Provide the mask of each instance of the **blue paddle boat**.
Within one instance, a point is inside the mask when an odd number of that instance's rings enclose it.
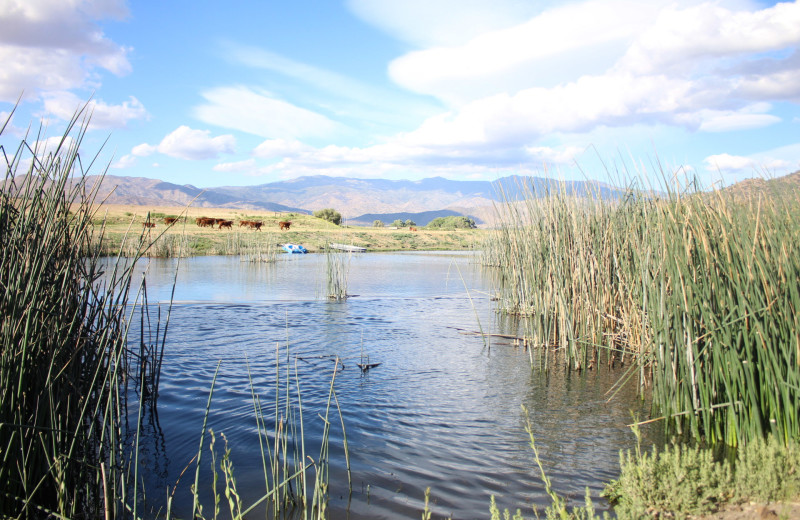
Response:
[[[295,253],[300,254],[304,254],[308,251],[301,245],[291,244],[287,243],[281,247],[288,253],[293,254]]]

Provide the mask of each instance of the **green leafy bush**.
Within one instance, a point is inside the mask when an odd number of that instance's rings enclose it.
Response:
[[[321,219],[326,220],[336,225],[340,225],[342,218],[341,214],[337,211],[332,208],[327,208],[313,212],[313,216]]]
[[[785,445],[774,435],[765,440],[759,439],[738,448],[734,464],[715,456],[713,449],[678,445],[669,446],[661,452],[655,448],[648,454],[621,454],[621,474],[619,479],[609,484],[603,494],[615,505],[618,518],[638,518],[655,511],[667,512],[678,518],[712,512],[722,504],[755,501],[769,502],[795,499],[800,493],[800,445],[795,440]]]
[[[438,217],[431,221],[426,227],[438,229],[475,229],[477,226],[474,220],[468,217],[462,216],[449,216],[445,217]]]

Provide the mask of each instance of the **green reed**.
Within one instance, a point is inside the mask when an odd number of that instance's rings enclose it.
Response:
[[[273,263],[277,261],[282,251],[277,244],[277,237],[272,233],[265,233],[265,237],[258,236],[257,238],[251,234],[245,239],[244,243],[239,252],[242,262],[259,263]]]
[[[323,433],[316,461],[306,451],[303,409],[296,363],[292,374],[288,345],[285,364],[281,363],[280,349],[276,348],[275,400],[267,410],[255,390],[251,375],[250,385],[264,479],[263,494],[248,505],[237,491],[234,466],[227,440],[222,433],[225,444],[223,455],[219,458],[215,447],[216,435],[208,425],[208,421],[219,364],[211,385],[201,435],[195,460],[195,480],[192,488],[194,517],[200,519],[220,517],[220,505],[223,495],[229,507],[229,518],[242,519],[260,507],[266,509],[267,516],[273,518],[285,517],[322,519],[327,518],[329,471],[328,449],[331,424],[330,414],[332,405],[336,406],[342,426],[345,456],[349,457],[342,418],[334,388],[336,375],[340,369],[338,358],[333,368],[328,399],[324,415],[318,415],[323,422]],[[206,435],[210,436],[211,478],[203,481],[210,484],[214,502],[213,514],[208,515],[199,496],[204,485],[200,475]],[[224,486],[217,486],[219,471],[224,476]],[[350,479],[349,465],[347,471]]]
[[[733,445],[770,432],[785,440],[800,437],[800,339],[797,309],[800,305],[800,224],[796,218],[797,199],[788,205],[766,198],[741,203],[722,192],[681,192],[670,190],[660,198],[630,187],[616,200],[602,200],[599,196],[579,197],[563,191],[539,193],[528,187],[523,200],[507,200],[497,208],[503,223],[486,244],[484,262],[497,267],[501,281],[500,308],[507,313],[527,316],[533,344],[565,351],[571,369],[591,368],[601,362],[630,363],[643,385],[653,383],[654,412],[668,419],[669,430],[713,443]]]
[[[142,406],[155,406],[161,353],[149,346],[134,351],[127,346],[126,336],[131,317],[128,307],[134,262],[104,263],[98,243],[104,232],[92,224],[96,186],[87,185],[84,161],[78,151],[89,121],[76,114],[56,147],[44,150],[42,133],[22,140],[11,156],[0,146],[7,168],[0,196],[0,242],[3,248],[0,263],[0,342],[0,451],[3,459],[0,468],[0,517],[106,517],[122,515],[133,501],[128,490],[138,478],[126,455],[127,435],[126,418],[130,395]]]
[[[349,269],[349,263],[351,256],[350,252],[338,250],[328,246],[325,248],[326,262],[326,295],[328,299],[340,301],[347,298],[347,293]]]

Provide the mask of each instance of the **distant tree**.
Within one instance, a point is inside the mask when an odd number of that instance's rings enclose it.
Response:
[[[314,212],[312,216],[326,220],[336,225],[340,225],[342,218],[341,214],[337,211],[332,208],[326,208]]]
[[[382,228],[386,225],[380,220],[375,220],[373,223],[373,227],[378,228]]]
[[[404,227],[416,226],[416,224],[413,220],[409,219],[407,219],[404,224]]]
[[[395,219],[397,220],[394,220],[392,225],[397,228],[404,227],[404,221],[400,219]]]
[[[446,217],[439,217],[431,221],[427,226],[428,228],[449,229],[455,229],[459,228],[468,229],[475,229],[477,226],[474,220],[468,217],[462,216],[448,216]]]

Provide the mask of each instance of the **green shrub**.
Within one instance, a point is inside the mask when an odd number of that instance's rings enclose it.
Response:
[[[468,217],[462,216],[449,216],[445,217],[438,217],[431,221],[426,227],[437,229],[475,229],[477,226],[474,220]]]
[[[341,214],[337,211],[332,208],[327,208],[313,212],[313,216],[321,219],[326,220],[336,225],[340,225],[342,218]]]
[[[381,228],[385,227],[385,225],[381,220],[377,220],[377,218],[373,223],[373,227],[377,228]]]
[[[662,452],[655,448],[648,454],[621,454],[621,474],[619,479],[610,483],[603,494],[615,505],[618,518],[638,518],[654,512],[669,512],[670,516],[680,518],[712,512],[723,504],[756,501],[768,502],[794,499],[800,495],[800,444],[793,440],[787,447],[774,435],[765,440],[757,440],[738,448],[734,464],[715,456],[713,449],[676,445],[668,446]]]

